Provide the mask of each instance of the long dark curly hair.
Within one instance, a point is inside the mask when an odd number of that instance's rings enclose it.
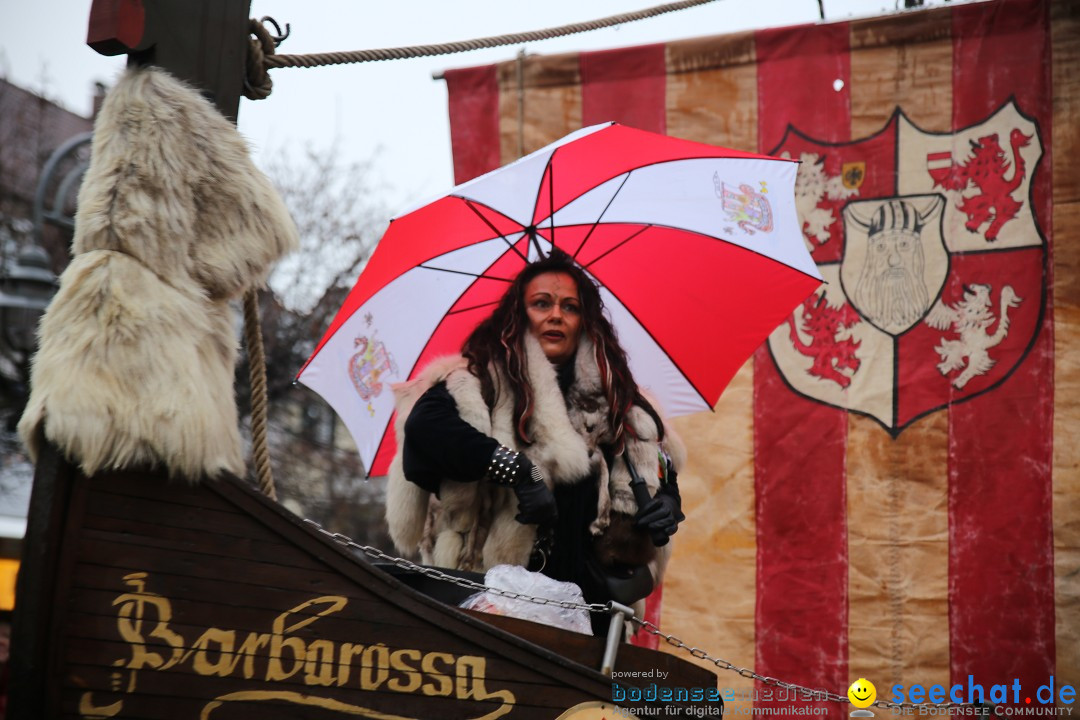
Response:
[[[509,383],[514,396],[515,435],[520,444],[531,445],[530,422],[534,407],[534,394],[528,378],[524,339],[530,328],[524,297],[525,286],[532,280],[543,273],[564,273],[572,277],[577,285],[581,309],[582,333],[592,339],[603,390],[609,405],[608,421],[613,432],[615,453],[622,453],[626,434],[636,438],[637,434],[625,417],[635,404],[646,411],[656,423],[660,438],[663,439],[663,425],[656,410],[642,395],[629,369],[625,352],[619,343],[614,329],[604,313],[604,305],[596,283],[567,255],[557,250],[546,258],[528,264],[515,278],[491,315],[477,326],[464,343],[461,354],[468,360],[469,371],[480,380],[483,397],[489,407],[495,406],[497,390],[489,368],[494,367]]]

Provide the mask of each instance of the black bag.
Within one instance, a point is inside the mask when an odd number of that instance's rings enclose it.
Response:
[[[600,564],[592,553],[586,563],[593,581],[602,585],[605,596],[609,599],[624,605],[630,605],[648,596],[654,588],[653,576],[646,565],[606,567]]]

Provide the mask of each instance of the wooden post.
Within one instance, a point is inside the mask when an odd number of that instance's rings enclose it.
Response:
[[[91,9],[87,43],[104,55],[129,54],[129,66],[156,65],[202,90],[225,116],[236,122],[245,73],[250,0],[94,0]],[[12,636],[9,717],[30,720],[58,715],[58,699],[46,690],[55,686],[58,668],[52,666],[59,654],[51,651],[58,638],[54,604],[66,600],[58,589],[68,578],[61,577],[73,551],[72,543],[65,543],[63,535],[76,484],[88,482],[60,453],[43,439],[36,469],[18,582]]]
[[[103,55],[129,54],[129,65],[155,65],[205,91],[224,115],[236,121],[245,72],[250,0],[94,0],[91,8],[87,44]]]
[[[46,689],[55,671],[50,662],[54,630],[54,617],[58,576],[62,564],[63,537],[76,471],[53,446],[41,438],[39,445],[42,449],[37,462],[17,583],[11,642],[8,718],[25,719],[49,717],[47,706],[48,700]]]

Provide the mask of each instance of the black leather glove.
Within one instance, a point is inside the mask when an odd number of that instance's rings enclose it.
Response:
[[[539,469],[523,454],[501,446],[495,451],[486,479],[494,483],[510,487],[517,497],[519,511],[515,518],[520,524],[554,525],[558,517],[556,501],[552,492],[547,486]]]
[[[512,486],[518,500],[519,511],[515,518],[521,524],[554,525],[558,518],[557,505],[553,494],[543,480],[538,469],[522,454],[520,457],[522,464],[528,468],[525,480],[519,482]]]
[[[635,525],[649,532],[656,546],[666,545],[670,537],[677,531],[679,523],[686,518],[681,511],[681,498],[676,484],[670,483],[661,486],[656,494],[635,516]]]

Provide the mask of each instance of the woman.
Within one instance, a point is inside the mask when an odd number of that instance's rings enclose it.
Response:
[[[478,572],[503,563],[523,565],[556,579],[578,583],[587,601],[632,603],[644,598],[661,576],[669,548],[667,541],[683,518],[674,469],[685,452],[638,389],[608,319],[597,287],[569,257],[559,254],[528,265],[513,282],[494,311],[466,340],[460,357],[437,359],[414,380],[398,387],[397,454],[391,466],[386,512],[391,536],[400,552],[420,552],[423,563]],[[639,505],[631,485],[637,475],[649,491]]]

